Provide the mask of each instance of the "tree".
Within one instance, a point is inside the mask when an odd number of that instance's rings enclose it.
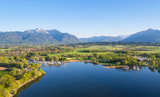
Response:
[[[125,66],[126,65],[129,63],[128,60],[125,60],[123,61]]]
[[[40,61],[41,59],[44,63],[45,59],[44,57],[40,57]]]
[[[150,63],[152,64],[150,65],[155,65],[155,61],[153,60],[152,59]]]
[[[17,68],[13,67],[10,73],[10,75],[16,77],[17,75]]]
[[[34,63],[30,63],[30,67],[34,69],[35,68],[35,64]]]
[[[37,62],[39,59],[39,57],[34,58],[36,59]]]
[[[116,62],[116,64],[117,66],[121,64],[121,62]]]
[[[54,58],[54,62],[55,60],[57,62],[59,59],[56,55]]]
[[[5,74],[6,75],[2,76],[0,84],[1,82],[4,86],[5,87],[7,88],[10,87],[10,83],[13,81],[15,81],[15,80],[11,75]]]
[[[10,97],[10,92],[8,90],[0,88],[0,97]]]
[[[37,63],[35,65],[35,69],[39,69],[41,65]]]
[[[20,62],[19,62],[16,67],[19,68],[23,68],[24,67],[24,63]]]

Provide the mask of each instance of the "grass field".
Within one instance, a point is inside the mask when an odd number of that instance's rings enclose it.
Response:
[[[90,46],[92,47],[84,48],[80,48],[76,49],[72,52],[60,53],[50,54],[50,56],[56,56],[64,54],[73,54],[77,53],[75,54],[87,55],[91,55],[95,53],[95,52],[80,52],[83,50],[89,50],[87,49],[91,50],[98,49],[103,49],[104,50],[105,48],[106,52],[96,52],[98,54],[111,53],[106,51],[110,50],[108,49],[111,49],[111,47],[103,46]],[[115,47],[114,49],[116,49]]]
[[[74,52],[59,53],[54,54],[50,54],[50,56],[56,56],[64,54],[73,54],[77,53],[75,54],[88,55],[92,55],[94,53],[100,54],[109,53],[113,53],[113,51],[123,50],[127,50],[134,51],[138,53],[160,53],[160,47],[158,46],[138,46],[124,45],[118,45],[114,46],[110,45],[105,46],[101,46],[95,45],[97,46],[91,46],[84,48],[78,48],[73,51]],[[98,50],[96,49],[101,50],[106,50],[106,52],[81,52],[84,50]]]

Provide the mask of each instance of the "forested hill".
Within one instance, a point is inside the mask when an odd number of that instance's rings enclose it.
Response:
[[[0,32],[0,44],[50,44],[67,43],[77,43],[81,41],[75,36],[67,33],[63,33],[59,31],[54,29],[52,30],[45,30],[38,28],[34,30],[27,30],[22,32],[20,31],[3,32]]]
[[[121,41],[126,42],[149,42],[156,43],[160,43],[160,30],[149,29],[144,31],[143,31],[133,34],[125,39]]]

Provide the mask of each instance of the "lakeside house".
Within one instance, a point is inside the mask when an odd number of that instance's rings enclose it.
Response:
[[[152,59],[147,57],[138,56],[134,56],[132,57],[137,59],[137,61],[142,61],[144,65],[147,65],[145,66],[149,65],[149,61],[153,60]]]
[[[31,68],[25,68],[25,71],[31,71],[33,69]]]
[[[46,64],[51,65],[64,64],[63,62],[57,61],[41,61],[43,60],[36,61],[33,59],[29,59],[28,61],[29,65],[31,63],[35,63]]]
[[[151,58],[139,56],[134,56],[132,57],[137,59],[137,61],[150,61],[151,59]]]

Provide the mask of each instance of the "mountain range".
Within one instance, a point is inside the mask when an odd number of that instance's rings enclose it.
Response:
[[[18,31],[4,32],[0,32],[0,44],[50,44],[67,43],[77,43],[81,41],[75,36],[67,33],[63,33],[55,29],[51,30],[46,30],[39,28],[36,29],[32,30],[28,30],[21,32],[23,31]]]
[[[129,36],[130,35],[120,35],[116,37],[110,36],[96,36],[88,38],[78,38],[75,36],[68,33],[63,33],[55,29],[51,30],[46,30],[39,28],[33,30],[19,31],[1,32],[0,33],[0,44],[62,44],[71,43],[88,42],[149,42],[160,43],[160,30],[158,30],[150,29],[133,34]]]
[[[160,43],[160,30],[148,29],[149,30],[142,31],[131,35],[123,40],[121,41],[126,42],[147,42]]]
[[[113,42],[123,40],[123,38],[122,38],[118,36],[119,37],[107,36],[98,36],[100,37],[95,36],[94,37],[86,38],[81,38],[79,39],[83,42]]]
[[[84,42],[99,42],[104,41],[111,42],[115,41],[124,42],[149,42],[156,43],[160,43],[160,30],[149,29],[144,31],[138,32],[136,33],[129,36],[130,35],[126,36],[128,35],[121,35],[116,37],[104,36],[97,37],[85,38],[81,38],[80,40]]]

